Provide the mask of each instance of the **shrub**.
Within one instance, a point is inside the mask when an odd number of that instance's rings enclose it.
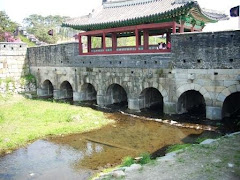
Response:
[[[134,159],[132,157],[128,156],[124,158],[122,162],[122,166],[128,167],[132,165],[133,163],[134,165]]]
[[[143,157],[139,160],[139,162],[141,165],[146,164],[150,162],[151,162],[151,155],[148,153],[144,153],[139,156]]]
[[[35,75],[34,77],[32,74],[28,74],[24,76],[24,79],[26,79],[26,81],[33,83],[37,82],[36,81]]]

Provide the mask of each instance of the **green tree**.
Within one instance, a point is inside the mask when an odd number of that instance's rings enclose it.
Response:
[[[28,32],[35,35],[40,41],[43,41],[49,43],[56,43],[58,40],[62,35],[60,30],[59,29],[62,23],[68,17],[64,17],[57,15],[54,16],[50,15],[45,17],[40,15],[34,14],[33,14],[28,17],[24,19],[24,23],[26,26]],[[48,31],[50,30],[53,29],[54,35],[52,36],[48,35]]]
[[[18,25],[16,22],[11,21],[7,14],[6,15],[5,11],[0,11],[0,42],[3,41],[4,41],[4,36],[3,34],[4,32],[8,32],[13,33],[16,29]]]

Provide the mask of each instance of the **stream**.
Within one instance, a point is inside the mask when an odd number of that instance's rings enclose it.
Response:
[[[46,180],[55,179],[77,179],[83,180],[88,179],[96,173],[106,168],[113,167],[121,163],[122,159],[127,156],[136,157],[145,152],[151,153],[153,157],[164,155],[166,149],[169,145],[183,143],[194,143],[200,137],[211,137],[220,135],[217,132],[205,130],[211,128],[211,125],[200,124],[178,123],[171,120],[166,121],[158,119],[159,123],[148,117],[129,114],[122,112],[116,111],[105,113],[107,118],[115,119],[115,123],[87,133],[67,135],[67,136],[48,137],[44,139],[38,140],[27,146],[17,150],[0,158],[0,180],[11,180],[15,179],[22,180],[31,179],[38,180],[42,179]]]

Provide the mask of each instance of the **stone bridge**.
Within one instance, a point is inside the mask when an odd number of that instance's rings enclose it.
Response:
[[[209,119],[216,120],[238,111],[240,107],[240,31],[227,31],[223,32],[175,34],[171,36],[172,46],[172,53],[135,54],[127,55],[102,55],[80,56],[78,52],[78,43],[71,43],[28,48],[27,53],[27,57],[31,73],[37,78],[38,96],[52,96],[56,99],[60,99],[71,98],[75,101],[79,101],[96,100],[97,104],[101,106],[124,102],[127,103],[129,109],[138,111],[142,109],[158,104],[159,110],[167,114],[174,114],[188,112],[193,107],[198,107],[201,112]]]

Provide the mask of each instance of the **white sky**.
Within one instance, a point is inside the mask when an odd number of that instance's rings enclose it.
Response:
[[[4,10],[10,18],[10,19],[19,23],[22,23],[22,20],[32,14],[39,14],[44,16],[51,15],[59,15],[63,16],[76,17],[88,14],[94,9],[100,6],[103,0],[0,0],[0,11]],[[212,9],[223,12],[229,16],[229,9],[235,6],[240,5],[240,0],[197,0],[202,8]],[[207,25],[204,30],[207,31],[214,31],[221,30],[238,29],[238,18],[236,17],[234,18],[230,18],[230,20],[212,24]]]

